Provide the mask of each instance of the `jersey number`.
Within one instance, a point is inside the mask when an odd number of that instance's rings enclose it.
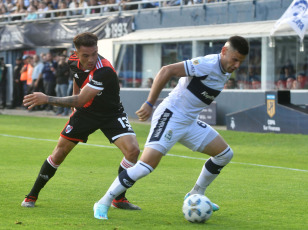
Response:
[[[118,120],[124,129],[125,127],[126,129],[126,127],[130,129],[131,129],[131,126],[128,121],[127,117],[121,117],[123,118],[118,118]]]

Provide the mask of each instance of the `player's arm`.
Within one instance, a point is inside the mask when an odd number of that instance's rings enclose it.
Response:
[[[162,90],[170,79],[173,77],[181,77],[186,76],[185,68],[184,66],[184,62],[180,62],[178,63],[172,64],[162,67],[154,79],[154,81],[149,94],[147,100],[151,105],[154,105]],[[136,113],[141,121],[146,121],[150,116],[152,112],[152,108],[149,104],[145,103],[144,103]]]
[[[25,96],[23,101],[24,105],[28,107],[28,109],[30,109],[38,105],[47,104],[56,105],[54,106],[71,107],[81,107],[96,96],[101,90],[95,89],[87,85],[81,90],[81,91],[79,95],[74,95],[66,97],[56,97],[48,96],[42,93],[37,92]]]

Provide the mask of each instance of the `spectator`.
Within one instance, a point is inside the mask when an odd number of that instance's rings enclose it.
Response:
[[[118,10],[118,6],[110,6],[112,7],[107,6],[105,8],[104,6],[104,11],[107,12],[111,12],[116,11]],[[121,2],[117,0],[106,0],[106,4],[108,5],[113,4],[120,4]]]
[[[19,14],[26,13],[26,6],[25,8],[23,0],[19,0],[16,2],[16,6],[14,11],[13,14]],[[11,19],[14,20],[20,20],[23,18],[20,16],[15,16]]]
[[[4,4],[8,14],[9,13],[10,13],[14,11],[15,4],[14,3],[12,0],[5,0]]]
[[[61,1],[59,4],[59,9],[62,10],[67,9],[67,3],[65,1]],[[66,16],[66,11],[61,11],[63,12],[59,12],[58,11],[57,16],[60,17]]]
[[[87,2],[84,0],[79,0],[78,7],[81,8],[87,8],[88,6]],[[77,12],[79,13],[77,14],[83,14],[83,11],[81,10]]]
[[[276,84],[276,89],[279,90],[284,90],[285,89],[285,85],[283,80],[278,80]]]
[[[87,8],[88,6],[87,2],[83,0],[74,0],[69,4],[69,8],[72,9],[77,9],[73,11],[71,11],[72,16],[73,15],[79,15],[83,13],[83,11],[81,10],[76,10],[79,8]]]
[[[254,66],[251,66],[250,64],[248,71],[248,78],[250,79],[248,79],[251,84],[253,81],[259,81],[260,83],[260,76],[257,75],[255,70]]]
[[[294,79],[292,77],[288,77],[290,78],[287,78],[286,85],[286,89],[290,90],[290,88],[291,90],[293,85]]]
[[[58,0],[51,0],[51,2],[53,9],[56,9],[54,10],[59,9],[59,5],[60,5]]]
[[[77,15],[78,11],[76,10],[75,9],[78,8],[79,5],[78,0],[71,0],[73,1],[69,4],[69,8],[72,9],[73,9],[75,10],[71,11],[71,15]]]
[[[24,55],[22,59],[23,59],[23,67],[21,68],[20,75],[20,83],[22,86],[22,93],[21,97],[23,98],[27,93],[27,81],[28,75],[27,71],[29,59],[29,56],[28,55]]]
[[[34,68],[32,74],[32,92],[43,92],[43,82],[38,80],[40,75],[42,74],[42,72],[44,65],[42,61],[40,61],[40,56],[38,55],[34,55]]]
[[[47,11],[47,7],[45,2],[41,1],[40,3],[39,1],[39,6],[37,12],[41,13],[39,15],[38,13],[38,18],[44,18],[46,17],[45,12]]]
[[[148,78],[147,81],[147,85],[146,86],[147,88],[151,88],[153,83],[153,78]]]
[[[1,3],[0,4],[0,15],[4,15],[8,13],[8,10],[5,4]]]
[[[237,87],[237,86],[236,82],[234,78],[229,78],[231,79],[228,79],[224,87],[224,89],[236,89]]]
[[[260,89],[261,87],[261,82],[256,80],[253,80],[251,83],[251,89]]]
[[[145,3],[141,6],[144,8],[154,8],[158,6],[158,1],[157,3],[149,2],[153,0],[142,0],[143,3]]]
[[[23,90],[22,85],[20,82],[20,73],[23,65],[22,61],[22,57],[18,57],[17,59],[16,57],[15,64],[16,62],[13,72],[13,80],[14,78],[13,87],[13,95],[12,108],[18,107],[22,105],[22,101],[23,99],[22,94],[23,96]]]
[[[163,2],[163,6],[176,6],[181,4],[181,0],[170,0],[172,1],[167,1]]]
[[[100,13],[100,8],[88,8],[87,10],[87,14],[93,14]],[[88,6],[90,7],[99,6],[98,1],[96,0],[89,0],[89,4]]]
[[[33,5],[32,4],[28,7],[27,12],[28,13],[26,18],[24,19],[27,20],[34,20],[38,18],[38,16],[35,12],[37,11],[37,8]]]
[[[304,73],[299,73],[296,78],[296,79],[298,83],[298,88],[301,89],[307,89],[308,87],[306,80],[306,75],[305,77]]]
[[[296,80],[294,80],[292,84],[292,89],[300,89],[299,82]]]
[[[31,3],[37,10],[39,6],[39,0],[31,0]]]
[[[47,7],[46,11],[50,11],[54,10],[53,6],[51,2],[49,2],[47,3]],[[49,18],[53,15],[50,13],[49,13],[45,14],[46,19],[47,18]]]
[[[28,60],[27,75],[27,94],[31,93],[32,89],[32,75],[34,63],[33,57],[31,56],[29,56]]]
[[[288,79],[286,78],[293,77],[291,78],[295,79],[294,73],[295,73],[293,65],[290,60],[287,60],[287,61],[283,67],[282,68],[280,72],[280,78],[278,79],[285,81]]]
[[[47,53],[46,56],[46,60],[45,60],[43,69],[42,74],[44,87],[44,91],[47,95],[54,96],[57,94],[55,92],[56,80],[55,76],[57,65],[53,60],[53,55],[52,57],[51,53]],[[46,109],[48,111],[53,109],[53,107],[52,105],[48,105]]]
[[[126,3],[137,2],[142,1],[140,0],[122,0],[123,8],[125,10],[133,10],[138,9],[138,4],[128,5],[126,5]]]
[[[70,68],[67,62],[66,61],[66,56],[64,55],[60,55],[59,59],[55,76],[56,78],[56,89],[57,97],[61,97],[70,96],[68,95],[67,95],[69,79],[70,75]],[[57,113],[55,114],[60,115],[67,116],[69,112],[69,108],[67,107],[58,107]]]
[[[7,68],[4,62],[4,60],[1,56],[0,61],[0,91],[2,103],[2,107],[3,109],[6,108],[6,96],[7,80]]]
[[[29,7],[30,5],[30,0],[23,0],[23,3],[25,7]]]

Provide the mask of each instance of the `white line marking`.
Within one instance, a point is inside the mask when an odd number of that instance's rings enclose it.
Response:
[[[279,169],[290,170],[295,171],[308,172],[308,170],[299,169],[283,167],[266,165],[256,164],[249,163],[235,162],[231,162],[229,163],[247,165],[261,167],[274,168]],[[32,140],[46,141],[53,142],[58,142],[58,140],[44,139],[27,137],[21,136],[17,136],[5,134],[0,134],[0,136],[15,138],[25,139]],[[166,156],[176,157],[183,158],[198,160],[207,160],[207,158],[201,158],[186,156],[171,154],[168,153]],[[78,144],[89,146],[105,148],[116,148],[118,147],[112,146],[101,145],[95,144],[80,143]]]

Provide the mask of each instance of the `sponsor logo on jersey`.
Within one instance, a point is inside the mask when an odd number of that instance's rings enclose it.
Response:
[[[161,116],[157,123],[155,128],[154,129],[153,133],[150,139],[150,142],[155,141],[159,141],[163,134],[167,125],[169,120],[173,113],[168,109],[167,108]]]
[[[74,75],[75,78],[79,79],[78,74],[76,72]]]
[[[98,82],[98,81],[92,79],[91,82],[96,85],[101,86],[104,84],[102,82]]]
[[[213,101],[215,98],[215,96],[212,96],[207,93],[209,92],[204,91],[200,94],[205,98]]]
[[[200,60],[196,59],[194,60],[193,61],[193,65],[197,65],[201,63],[198,61]]]
[[[71,131],[73,128],[73,126],[67,125],[67,126],[65,130],[66,133],[72,132]]]

